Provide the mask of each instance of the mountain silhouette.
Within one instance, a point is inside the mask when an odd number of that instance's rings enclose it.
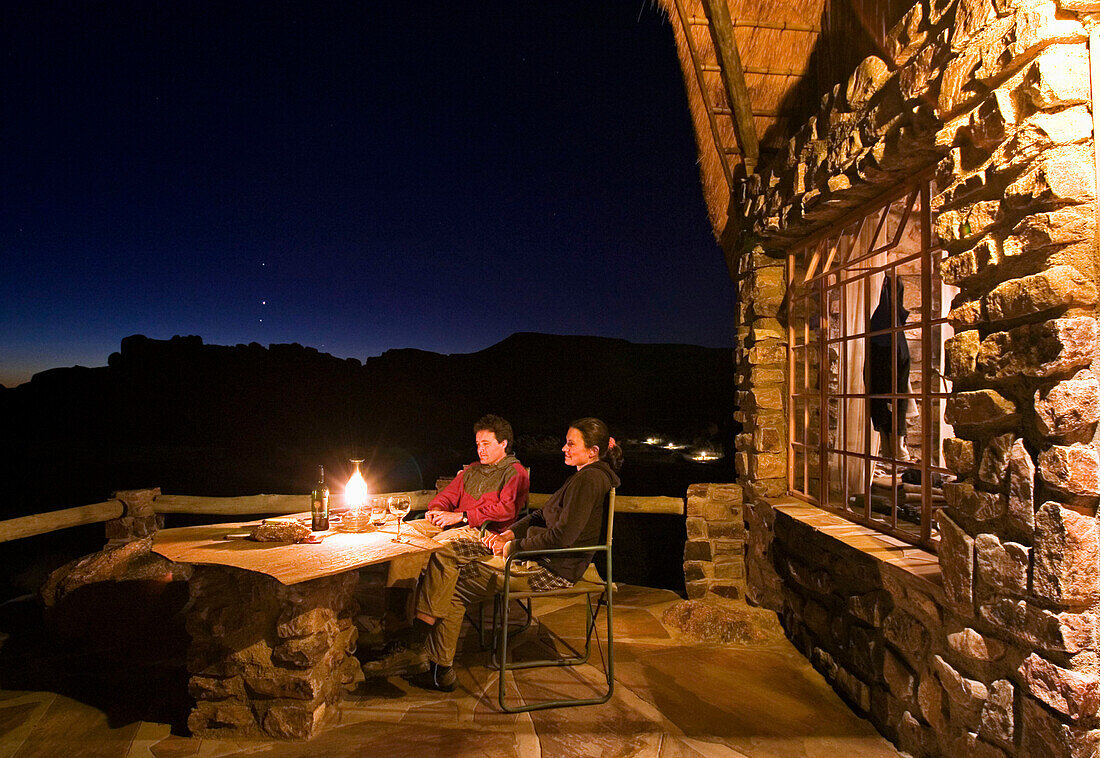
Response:
[[[621,339],[518,333],[478,353],[445,355],[413,349],[394,349],[366,360],[342,359],[296,344],[210,346],[194,335],[159,341],[138,335],[125,338],[103,368],[58,368],[36,374],[27,384],[0,390],[0,413],[13,434],[5,435],[3,455],[9,471],[0,518],[99,501],[117,489],[158,485],[169,493],[223,495],[308,491],[318,463],[327,464],[334,479],[344,474],[348,457],[366,457],[376,489],[432,487],[436,477],[473,458],[472,423],[485,412],[501,414],[513,424],[521,457],[553,459],[562,471],[557,448],[570,419],[593,414],[605,420],[619,439],[658,433],[689,439],[730,433],[735,395],[732,350],[672,344],[635,344]]]

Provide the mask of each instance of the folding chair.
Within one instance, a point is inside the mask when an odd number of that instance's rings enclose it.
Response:
[[[606,533],[603,544],[588,546],[515,552],[505,561],[503,588],[495,597],[493,627],[497,645],[495,662],[499,671],[498,702],[504,712],[515,713],[552,708],[606,703],[612,697],[614,683],[613,622],[612,542],[615,498],[616,490],[612,487],[607,498]],[[511,600],[527,601],[528,625],[530,621],[530,602],[536,598],[557,597],[575,597],[584,595],[586,599],[586,634],[583,654],[556,635],[551,634],[569,650],[571,656],[518,662],[509,660],[509,641],[516,633],[509,630],[508,621]],[[593,633],[599,646],[599,635],[595,628],[601,605],[606,605],[606,625],[607,653],[603,668],[607,686],[606,693],[592,698],[563,699],[513,706],[506,702],[506,672],[523,669],[550,666],[568,667],[582,665],[590,659]],[[547,591],[513,591],[509,587],[513,563],[540,556],[559,555],[595,551],[594,562],[602,554],[605,568],[604,578],[600,577],[594,563],[590,564],[583,577],[573,587]]]

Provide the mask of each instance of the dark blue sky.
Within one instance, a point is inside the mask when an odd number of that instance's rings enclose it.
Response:
[[[341,356],[364,358],[398,346],[452,353],[480,350],[517,331],[604,335],[642,341],[731,346],[734,291],[705,216],[688,113],[670,27],[651,0],[573,0],[388,3],[16,0],[0,8],[3,51],[0,133],[5,155],[0,186],[0,382],[11,387],[42,368],[103,364],[125,335],[197,334],[210,344],[298,342]]]

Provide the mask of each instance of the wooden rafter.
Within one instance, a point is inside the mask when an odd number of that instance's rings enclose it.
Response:
[[[754,123],[752,105],[734,33],[734,27],[726,0],[701,0],[710,23],[709,28],[721,71],[721,76],[734,116],[734,125],[746,172],[752,174],[759,159],[759,142]]]
[[[783,21],[777,22],[759,19],[755,20],[740,20],[731,22],[735,28],[769,29],[773,30],[821,34],[821,27],[819,26],[791,23]],[[709,24],[708,19],[703,17],[692,16],[688,18],[689,25],[696,25],[705,26]]]
[[[699,94],[708,117],[710,129],[714,145],[718,153],[727,188],[732,192],[733,186],[733,175],[727,159],[727,154],[736,154],[740,151],[730,152],[728,147],[723,144],[715,116],[717,111],[710,99],[704,75],[703,64],[699,52],[694,43],[690,26],[696,17],[689,17],[684,9],[682,0],[673,0],[682,26],[685,40],[693,66],[697,81]]]

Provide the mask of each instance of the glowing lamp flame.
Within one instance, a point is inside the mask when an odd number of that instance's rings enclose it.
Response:
[[[349,479],[346,485],[345,492],[345,503],[352,510],[358,512],[362,510],[366,502],[368,494],[368,490],[367,485],[357,467],[355,472]]]

